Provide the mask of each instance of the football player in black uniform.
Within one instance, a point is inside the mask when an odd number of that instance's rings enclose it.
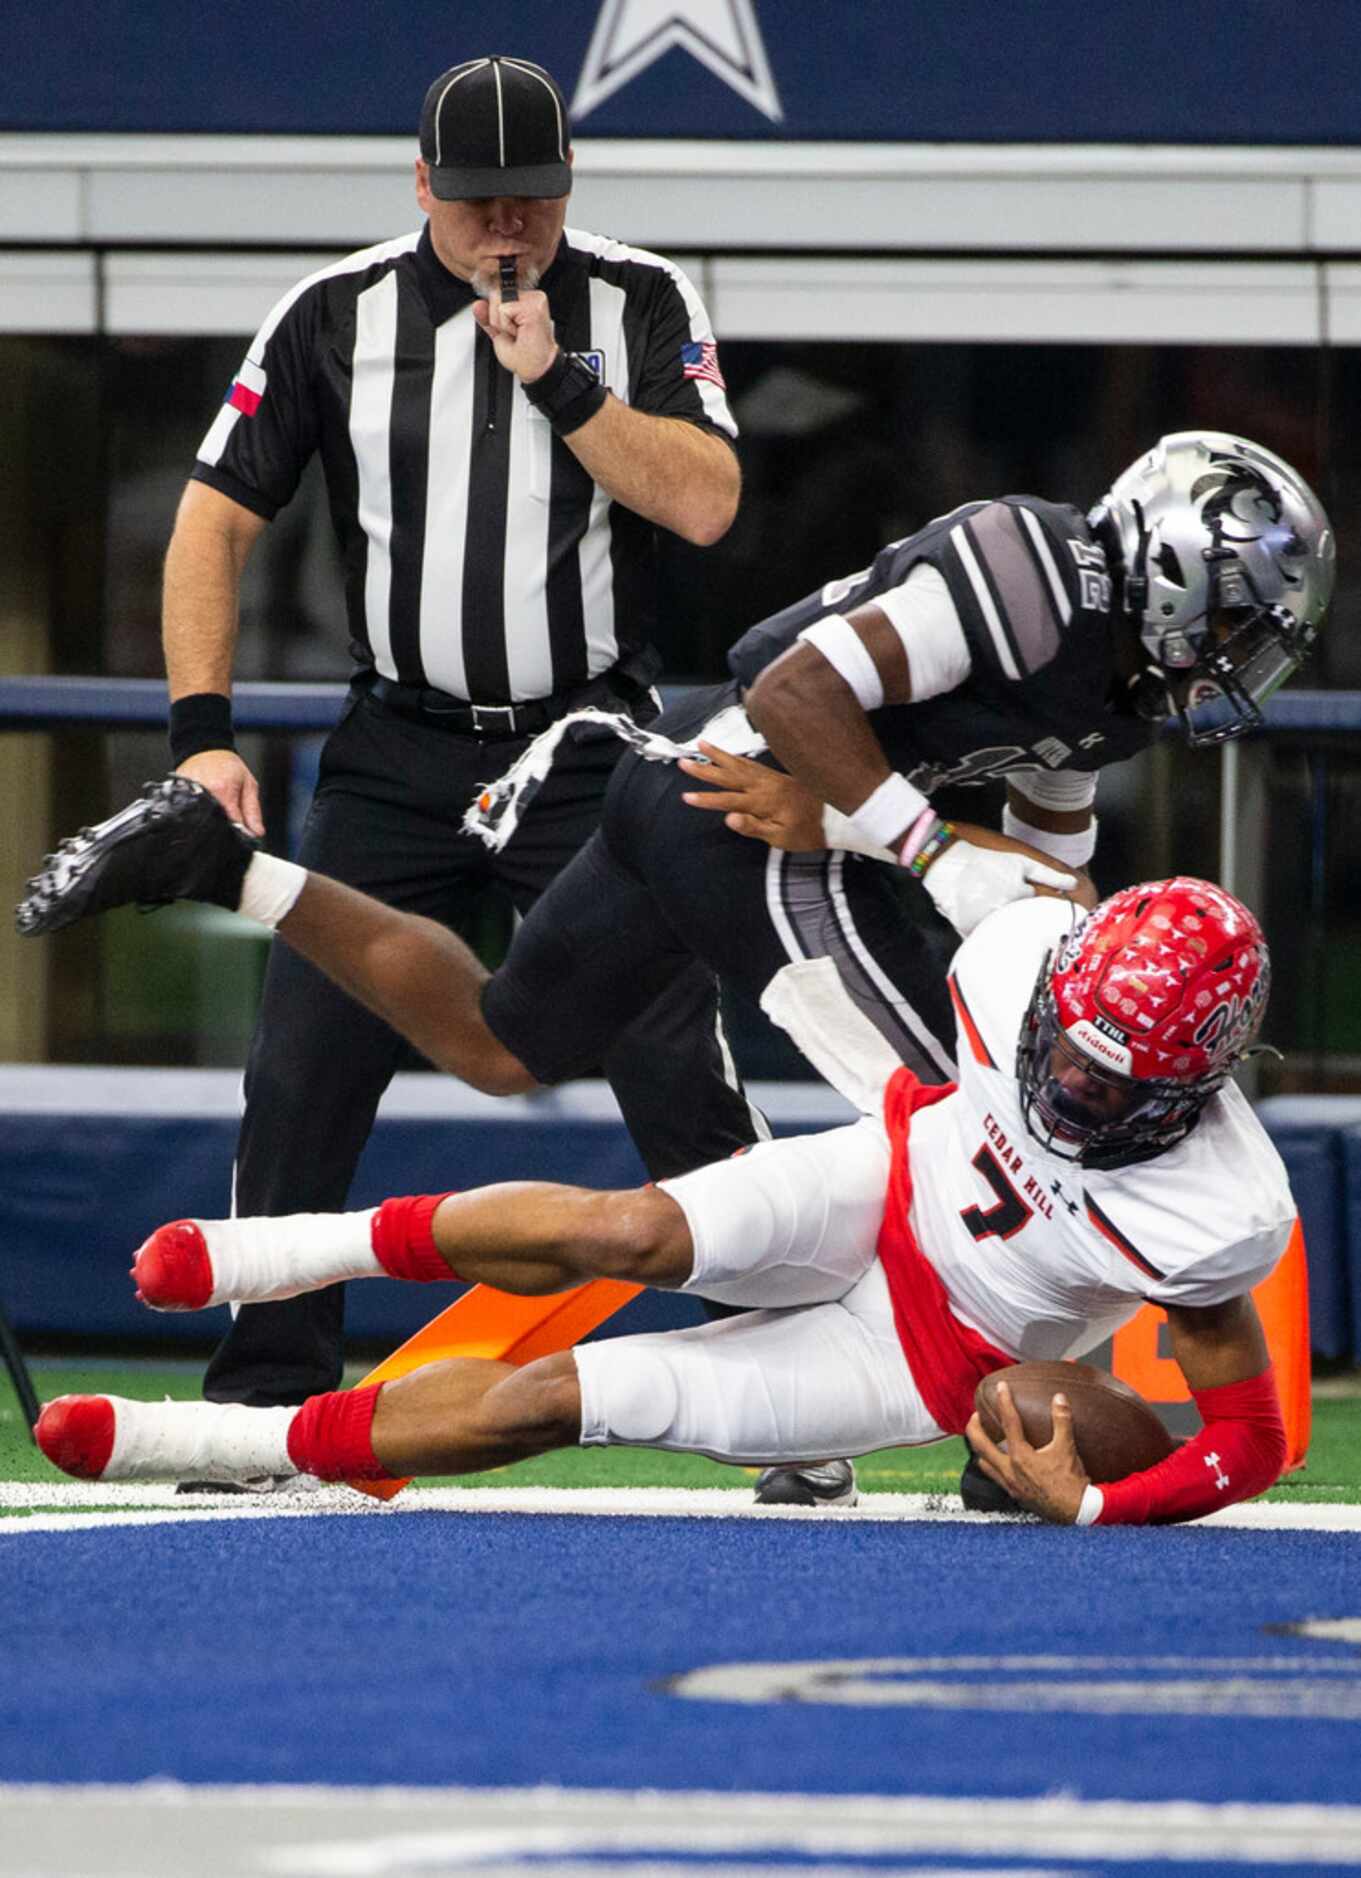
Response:
[[[51,857],[18,911],[20,932],[48,932],[108,906],[192,897],[224,904],[262,921],[441,1066],[490,1093],[513,1093],[591,1072],[606,1047],[693,954],[759,1001],[826,1076],[857,1101],[856,1041],[870,1024],[924,1081],[953,1077],[945,965],[956,940],[997,906],[1040,889],[1096,898],[1081,872],[1095,845],[1095,772],[1142,749],[1173,716],[1195,744],[1220,742],[1259,722],[1261,702],[1301,663],[1326,615],[1334,582],[1334,538],[1321,504],[1297,473],[1266,449],[1220,432],[1169,435],[1124,473],[1091,513],[1027,496],[970,503],[884,550],[871,566],[751,629],[731,651],[731,683],[694,696],[647,733],[618,727],[637,747],[614,769],[601,828],[522,922],[505,964],[491,976],[452,933],[249,847],[208,793],[174,776]],[[545,770],[565,719],[473,813],[490,842],[513,842],[518,808]],[[936,817],[933,790],[1002,775],[1009,786],[1002,835]],[[910,911],[867,855],[906,871],[921,886]]]

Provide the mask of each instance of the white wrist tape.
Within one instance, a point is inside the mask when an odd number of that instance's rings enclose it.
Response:
[[[882,681],[874,660],[850,621],[840,614],[830,614],[800,633],[799,640],[808,643],[827,660],[849,687],[864,710],[871,711],[882,705],[884,698]]]
[[[1037,848],[1069,866],[1083,866],[1090,860],[1095,850],[1098,824],[1094,816],[1087,829],[1072,833],[1058,833],[1037,828],[1022,819],[1007,802],[1003,810],[1003,832],[1010,837]]]
[[[892,849],[869,840],[856,829],[852,819],[828,804],[824,804],[822,814],[822,828],[825,845],[829,849],[855,852],[891,862],[897,859]]]
[[[1104,1497],[1099,1487],[1089,1484],[1085,1488],[1079,1508],[1073,1523],[1078,1526],[1087,1526],[1096,1522],[1104,1506]]]
[[[899,773],[895,772],[885,779],[849,817],[851,824],[862,837],[880,847],[891,847],[930,806],[928,798]]]

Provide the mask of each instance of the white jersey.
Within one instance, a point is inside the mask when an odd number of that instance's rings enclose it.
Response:
[[[956,953],[951,979],[958,1020],[959,1087],[955,1096],[914,1113],[909,1140],[913,1183],[911,1223],[919,1244],[946,1287],[953,1312],[999,1347],[1029,1361],[1080,1356],[1105,1340],[1146,1302],[1192,1307],[1213,1305],[1248,1292],[1269,1274],[1286,1247],[1296,1214],[1283,1163],[1242,1093],[1230,1083],[1211,1101],[1187,1139],[1153,1160],[1113,1171],[1088,1170],[1049,1152],[1030,1134],[1022,1118],[1015,1063],[1018,1034],[1042,963],[1075,916],[1067,902],[1039,897],[1004,907],[983,921]]]

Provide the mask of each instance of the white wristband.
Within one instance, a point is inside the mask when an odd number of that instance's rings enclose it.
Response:
[[[862,837],[880,847],[891,847],[930,806],[928,798],[899,773],[895,772],[885,779],[849,817],[851,824]]]
[[[822,827],[824,842],[828,849],[855,852],[893,863],[897,858],[890,848],[872,842],[859,833],[851,818],[829,804],[824,804],[822,814]]]
[[[1099,1487],[1089,1483],[1084,1490],[1080,1505],[1074,1520],[1074,1525],[1085,1526],[1096,1523],[1104,1506],[1104,1497]]]
[[[1081,867],[1091,859],[1096,845],[1098,821],[1094,815],[1086,829],[1073,833],[1059,833],[1035,828],[1015,813],[1008,801],[1003,808],[1003,832],[1013,839],[1025,842],[1068,866]]]
[[[871,711],[882,705],[884,698],[882,681],[876,664],[856,630],[843,615],[829,614],[799,634],[798,639],[814,647],[847,684],[864,710]]]

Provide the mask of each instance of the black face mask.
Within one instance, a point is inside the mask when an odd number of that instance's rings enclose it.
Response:
[[[1041,969],[1019,1037],[1016,1072],[1027,1131],[1052,1155],[1094,1170],[1118,1169],[1153,1158],[1186,1139],[1207,1103],[1226,1078],[1221,1076],[1190,1085],[1167,1079],[1133,1079],[1097,1063],[1068,1039],[1060,1024],[1052,988],[1050,960]]]

